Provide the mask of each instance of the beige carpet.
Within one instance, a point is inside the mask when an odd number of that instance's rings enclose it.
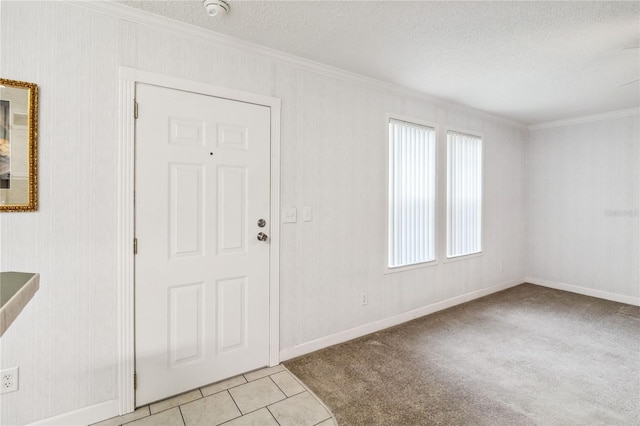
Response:
[[[340,425],[640,425],[640,308],[523,283],[514,288],[355,340],[288,361],[284,364],[322,399],[333,412]]]

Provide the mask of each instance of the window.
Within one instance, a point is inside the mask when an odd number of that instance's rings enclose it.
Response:
[[[447,132],[447,257],[455,257],[481,252],[482,222],[482,141],[480,137],[454,132]]]
[[[435,155],[436,133],[434,128],[397,120],[389,119],[389,182],[388,267],[393,268],[431,261],[435,259]]]

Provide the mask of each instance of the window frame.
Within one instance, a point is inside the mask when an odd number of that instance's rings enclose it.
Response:
[[[450,126],[446,126],[443,132],[445,174],[443,178],[444,182],[443,187],[443,197],[444,201],[443,206],[444,213],[443,263],[447,263],[482,256],[485,248],[485,210],[486,200],[485,193],[486,181],[485,177],[486,145],[485,134],[481,132]],[[481,160],[480,164],[481,170],[480,176],[481,180],[481,189],[480,194],[481,198],[480,215],[480,250],[470,253],[448,256],[449,246],[448,247],[449,240],[448,236],[449,224],[449,202],[448,198],[449,194],[448,182],[449,164],[449,133],[456,133],[480,139],[481,143]]]
[[[386,168],[384,189],[385,193],[385,235],[384,258],[384,274],[390,274],[423,268],[437,266],[440,261],[440,237],[439,224],[440,210],[439,206],[440,200],[440,178],[439,174],[440,166],[440,138],[441,136],[440,127],[437,123],[398,114],[387,114],[385,122],[385,168]],[[389,267],[390,221],[389,209],[390,207],[390,176],[391,168],[389,152],[390,145],[389,132],[389,125],[392,120],[429,128],[433,129],[435,137],[434,150],[434,212],[433,216],[434,259],[428,261],[405,265]]]

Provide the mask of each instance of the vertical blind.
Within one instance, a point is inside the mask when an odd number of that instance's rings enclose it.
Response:
[[[479,137],[453,132],[447,132],[447,256],[452,257],[481,252],[482,192],[482,141]]]
[[[392,268],[435,260],[435,129],[397,120],[389,120],[389,233],[388,266]]]

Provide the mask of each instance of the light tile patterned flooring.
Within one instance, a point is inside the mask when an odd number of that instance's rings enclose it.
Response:
[[[291,426],[336,426],[335,421],[326,407],[296,378],[282,364],[248,373],[139,408],[132,413],[106,420],[94,425],[105,426],[125,425],[130,426],[184,426],[201,425],[206,426],[223,425],[228,426],[249,425],[266,426],[270,425]]]

